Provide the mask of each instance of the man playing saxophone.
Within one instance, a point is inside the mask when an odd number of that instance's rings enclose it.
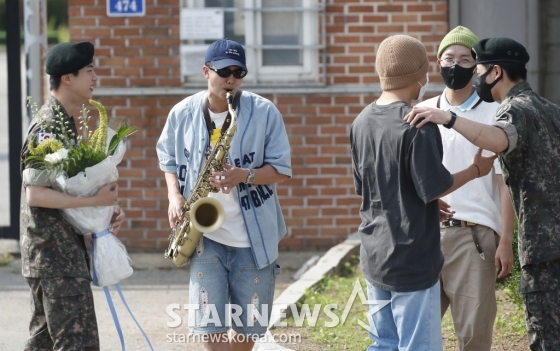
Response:
[[[174,229],[184,218],[185,201],[200,183],[199,178],[216,143],[224,141],[219,137],[228,130],[230,123],[237,123],[236,130],[230,145],[227,161],[221,171],[213,172],[208,181],[211,186],[221,190],[217,193],[211,192],[207,196],[217,199],[224,209],[225,219],[221,227],[210,233],[204,233],[190,259],[189,305],[198,307],[189,309],[189,327],[192,333],[213,336],[205,338],[206,350],[252,350],[255,336],[261,336],[266,332],[268,320],[264,322],[259,316],[266,315],[270,317],[276,276],[280,269],[276,262],[278,255],[278,242],[287,232],[277,195],[276,184],[291,177],[290,147],[281,114],[272,102],[256,94],[239,90],[247,71],[244,48],[238,43],[224,38],[215,42],[208,47],[202,71],[208,83],[208,89],[188,97],[172,108],[156,147],[160,168],[164,173],[168,189],[170,226]],[[226,98],[228,91],[236,95],[233,104],[237,118],[232,118]],[[167,251],[172,255],[176,255],[173,250]]]

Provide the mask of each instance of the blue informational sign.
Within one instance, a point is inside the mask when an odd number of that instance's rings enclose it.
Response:
[[[107,0],[107,15],[113,17],[144,16],[146,7],[145,4],[145,0]]]

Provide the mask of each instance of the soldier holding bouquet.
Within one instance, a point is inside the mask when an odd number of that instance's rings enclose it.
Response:
[[[91,97],[97,78],[93,68],[94,46],[88,42],[56,44],[48,53],[46,59],[46,72],[49,76],[50,96],[32,121],[21,153],[22,167],[22,202],[20,219],[21,239],[22,273],[31,288],[31,308],[30,337],[26,345],[25,350],[55,349],[99,350],[99,340],[90,281],[89,260],[83,236],[76,233],[72,225],[62,217],[61,209],[97,206],[111,206],[117,204],[118,190],[115,182],[103,187],[96,195],[89,197],[74,197],[52,189],[47,172],[36,168],[35,162],[24,162],[30,155],[29,145],[36,147],[42,141],[64,132],[72,144],[76,142],[78,134],[73,116],[78,114],[81,108]],[[124,212],[116,205],[115,212],[111,221],[112,232],[116,234],[124,219]],[[62,129],[57,123],[61,118],[64,122]]]

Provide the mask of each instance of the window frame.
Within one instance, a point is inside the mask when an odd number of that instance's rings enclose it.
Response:
[[[228,7],[222,7],[224,13],[231,12],[245,12],[245,43],[246,61],[249,72],[243,81],[252,85],[274,85],[303,84],[308,83],[315,84],[319,83],[319,69],[321,65],[319,51],[324,48],[324,44],[319,45],[319,31],[319,16],[323,13],[323,21],[325,8],[321,0],[302,0],[302,7],[294,8],[294,13],[300,13],[302,17],[301,45],[290,46],[286,45],[278,46],[280,48],[291,48],[303,50],[302,65],[277,65],[263,66],[263,49],[269,48],[274,49],[274,45],[262,45],[263,29],[263,13],[290,9],[283,7],[279,9],[273,8],[269,10],[262,8],[262,0],[244,0],[244,8]],[[184,86],[199,85],[205,81],[203,75],[185,75],[181,74]],[[203,0],[185,0],[181,8],[206,8]],[[195,40],[187,40],[181,42],[181,47],[188,46],[195,48],[207,45]]]

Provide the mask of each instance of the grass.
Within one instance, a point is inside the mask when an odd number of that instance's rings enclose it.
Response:
[[[309,325],[309,319],[305,320],[304,324],[297,323],[293,316],[287,319],[288,327],[297,327],[302,337],[311,339],[318,344],[324,345],[326,350],[364,350],[372,343],[367,332],[358,324],[358,320],[367,323],[368,305],[360,303],[360,297],[356,296],[345,321],[342,322],[343,313],[357,281],[358,281],[367,300],[366,284],[362,274],[356,274],[356,256],[351,261],[344,265],[341,275],[333,277],[329,276],[325,277],[318,287],[312,290],[307,290],[301,302],[297,306],[301,314],[302,304],[307,304],[312,309],[317,304],[322,305],[316,325]],[[341,321],[334,326],[328,326],[337,319],[323,312],[326,305],[337,306],[330,311]]]
[[[332,322],[333,318],[326,315],[323,311],[324,306],[331,304],[336,304],[337,308],[331,311],[341,319],[346,304],[352,293],[356,281],[360,282],[363,291],[367,296],[364,278],[355,262],[349,262],[343,269],[342,275],[333,277],[327,276],[315,289],[307,291],[298,306],[300,313],[303,304],[307,304],[312,310],[315,303],[322,306],[317,323],[309,326],[308,320],[302,325],[292,317],[287,319],[288,327],[292,328],[296,327],[302,338],[311,340],[326,350],[364,351],[372,342],[365,330],[358,324],[358,320],[367,322],[368,306],[360,303],[360,299],[356,297],[345,322],[332,327],[326,327],[325,323]],[[514,340],[525,340],[525,322],[523,312],[502,290],[497,290],[498,310],[494,330],[494,344],[502,349],[513,350],[507,346]],[[450,313],[448,311],[442,321],[442,333],[444,340],[444,350],[457,350],[457,342]]]
[[[7,253],[5,253],[1,256],[0,257],[0,266],[6,266],[10,264],[13,260],[13,256]]]

